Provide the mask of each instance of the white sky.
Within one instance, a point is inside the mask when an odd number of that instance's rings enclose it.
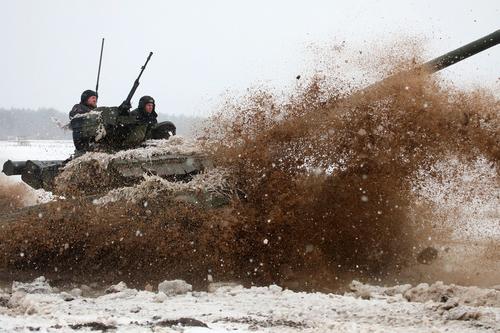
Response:
[[[106,38],[106,42],[101,76],[99,105],[118,105],[125,98],[149,51],[153,51],[154,55],[141,80],[141,84],[133,100],[134,107],[140,95],[149,94],[156,97],[159,112],[192,115],[206,115],[227,89],[240,91],[260,81],[278,87],[293,83],[297,74],[301,74],[311,64],[306,46],[312,43],[322,44],[334,40],[345,40],[348,45],[367,45],[374,40],[389,40],[401,34],[420,36],[428,40],[429,55],[433,57],[500,29],[500,0],[478,0],[474,1],[438,0],[399,1],[387,0],[357,1],[261,1],[214,0],[210,1],[122,0],[89,0],[83,1],[53,0],[3,0],[0,13],[0,108],[21,107],[27,108],[54,107],[62,111],[68,111],[85,89],[94,89],[101,37]],[[483,85],[496,89],[500,88],[500,45],[455,66],[446,73],[452,80]]]

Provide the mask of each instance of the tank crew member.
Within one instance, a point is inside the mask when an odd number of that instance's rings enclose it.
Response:
[[[158,122],[157,121],[158,116],[155,110],[155,100],[150,96],[144,96],[139,99],[138,107],[134,110],[130,112],[130,115],[136,119],[139,126],[141,126],[145,132],[144,133],[145,136],[144,139],[150,139],[152,136],[152,130]]]
[[[71,121],[70,125],[73,132],[73,140],[76,150],[76,155],[82,154],[89,150],[91,142],[90,139],[85,137],[82,132],[83,119],[74,118],[77,114],[85,114],[90,112],[97,107],[97,100],[98,96],[97,93],[91,90],[86,90],[82,93],[80,103],[76,104],[69,113],[69,117]]]
[[[91,90],[86,90],[82,93],[80,103],[74,105],[72,109],[69,114],[70,119],[74,117],[75,115],[80,114],[84,114],[89,112],[92,110],[97,107],[97,99],[98,97],[97,93]]]
[[[157,118],[156,107],[154,98],[150,96],[144,96],[140,98],[137,108],[130,112],[128,116],[133,119],[133,123],[115,130],[115,136],[120,139],[116,141],[123,147],[127,148],[136,147],[143,143],[145,140],[154,139],[167,139],[171,136],[176,134],[176,127],[172,122],[166,121],[158,123]]]

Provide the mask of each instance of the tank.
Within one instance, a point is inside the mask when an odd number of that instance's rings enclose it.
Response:
[[[72,128],[78,127],[82,137],[91,142],[88,152],[103,152],[111,154],[128,149],[138,149],[150,147],[155,144],[146,144],[147,139],[158,140],[167,140],[176,134],[176,129],[174,123],[167,121],[159,123],[152,128],[150,133],[146,133],[145,125],[138,123],[134,117],[127,113],[123,114],[118,107],[100,107],[87,114],[79,115],[73,118],[70,124]],[[158,154],[153,158],[138,158],[131,156],[110,160],[106,169],[116,180],[117,184],[130,185],[142,179],[145,173],[169,179],[183,180],[210,167],[212,163],[203,155],[190,155],[175,153],[177,154]],[[76,151],[74,155],[66,160],[51,160],[43,161],[37,160],[17,161],[7,160],[3,166],[3,173],[8,176],[19,175],[24,182],[35,189],[54,190],[54,180],[71,160],[79,157],[85,153]]]
[[[131,158],[123,159],[114,159],[109,162],[106,169],[109,174],[112,174],[117,184],[130,185],[142,180],[144,174],[155,175],[166,179],[182,181],[188,179],[193,175],[208,169],[212,167],[212,162],[204,155],[167,154],[150,159]],[[47,191],[54,191],[54,179],[60,174],[63,168],[70,160],[61,160],[41,161],[37,160],[19,161],[15,161],[7,160],[3,166],[3,173],[9,176],[20,175],[22,180],[31,187],[35,189],[43,189]]]
[[[144,146],[146,139],[168,139],[175,134],[175,126],[170,122],[159,123],[151,132],[149,138],[139,129],[136,120],[128,114],[121,114],[119,107],[102,107],[94,109],[91,113],[76,117],[72,121],[71,126],[79,128],[85,137],[92,141],[91,150],[112,152]],[[105,169],[118,180],[115,184],[132,184],[139,181],[145,173],[152,174],[157,176],[181,181],[212,167],[212,163],[206,156],[199,154],[172,154],[133,158],[113,159]],[[44,189],[50,191],[54,189],[54,180],[61,172],[66,164],[70,162],[71,158],[67,160],[49,161],[6,161],[3,167],[3,172],[8,176],[21,175],[22,180],[35,189]],[[424,70],[431,73],[441,70],[500,43],[500,29],[488,35],[418,66],[415,70]],[[377,83],[365,89],[378,85]],[[388,77],[382,81],[392,79]],[[77,153],[73,158],[78,157]]]

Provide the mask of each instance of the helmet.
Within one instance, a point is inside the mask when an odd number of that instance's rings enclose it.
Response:
[[[153,103],[153,111],[155,111],[155,99],[150,96],[144,96],[142,97],[141,97],[138,104],[138,108],[143,110],[144,109],[146,104],[151,103]]]
[[[91,97],[93,96],[98,97],[98,96],[97,92],[90,90],[85,90],[82,94],[80,103],[82,104],[86,104],[87,100]]]

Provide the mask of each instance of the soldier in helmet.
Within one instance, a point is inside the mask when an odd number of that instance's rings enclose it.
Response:
[[[157,124],[157,114],[155,110],[155,100],[150,96],[144,96],[139,99],[138,107],[129,113],[129,118],[134,119],[134,123],[117,129],[115,133],[120,139],[118,143],[124,147],[133,147],[138,145],[148,139],[152,138],[152,130]]]
[[[144,96],[139,99],[138,107],[134,110],[130,112],[130,115],[136,119],[139,124],[146,126],[145,131],[145,139],[150,139],[152,136],[152,130],[157,123],[157,118],[158,116],[155,110],[155,100],[150,96]]]
[[[69,114],[69,117],[71,121],[71,128],[73,132],[73,141],[78,155],[88,150],[91,143],[88,138],[84,137],[82,134],[81,128],[83,123],[83,119],[78,119],[77,115],[85,114],[90,112],[97,107],[97,100],[98,96],[97,93],[91,90],[85,90],[81,96],[80,103],[74,105],[72,109]]]
[[[139,99],[138,107],[129,113],[128,115],[134,122],[115,129],[114,136],[119,139],[114,141],[122,148],[130,148],[138,146],[148,139],[167,139],[171,136],[176,134],[176,127],[171,121],[165,121],[158,124],[155,101],[151,96],[144,96]]]
[[[97,107],[97,100],[98,96],[97,93],[91,90],[86,90],[82,93],[80,103],[74,105],[72,109],[69,114],[70,120],[78,114],[83,114],[87,113],[91,111]]]
[[[155,110],[156,107],[154,98],[150,96],[142,96],[139,100],[139,104],[136,109],[129,112],[127,112],[129,118],[134,120],[133,122],[128,124],[117,127],[114,131],[114,138],[112,145],[114,145],[115,149],[136,147],[146,140],[152,138],[152,131],[158,122],[156,119],[158,115]]]

